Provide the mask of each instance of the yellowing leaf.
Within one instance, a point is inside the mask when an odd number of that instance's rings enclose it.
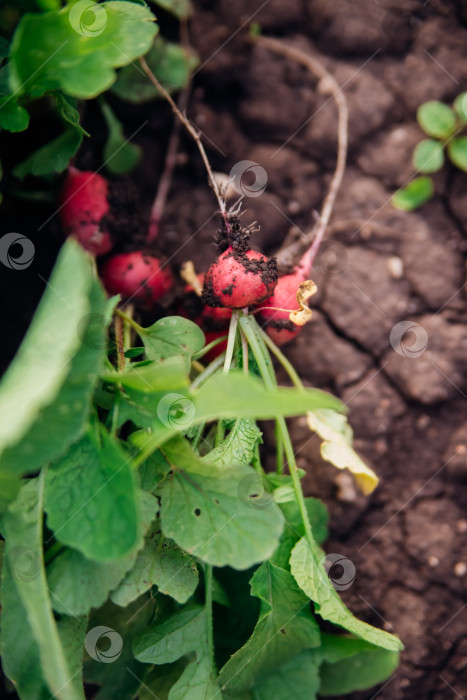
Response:
[[[307,303],[308,299],[317,292],[317,285],[311,280],[307,280],[299,285],[296,296],[300,309],[298,310],[291,311],[288,319],[298,326],[302,326],[311,320],[312,312]]]
[[[345,416],[331,409],[322,409],[307,413],[307,419],[310,429],[318,434],[323,440],[321,447],[321,456],[339,469],[348,469],[354,474],[356,481],[362,492],[366,495],[370,494],[376,487],[379,481],[375,473],[366,465],[352,448],[353,432]]]

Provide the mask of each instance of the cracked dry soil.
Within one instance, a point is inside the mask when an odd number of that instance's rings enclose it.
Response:
[[[382,483],[369,499],[356,493],[350,478],[320,461],[319,444],[301,419],[291,423],[300,466],[307,470],[307,493],[323,497],[331,511],[331,537],[326,550],[347,556],[356,565],[356,582],[341,594],[351,609],[363,619],[397,633],[406,645],[400,667],[384,687],[352,696],[359,700],[441,699],[467,696],[467,402],[467,333],[463,267],[467,250],[467,175],[448,168],[436,175],[436,197],[415,214],[398,213],[389,203],[391,193],[412,175],[411,152],[422,136],[414,118],[417,106],[428,99],[452,100],[467,84],[467,9],[463,0],[342,0],[338,3],[321,0],[198,0],[189,34],[201,58],[201,69],[195,76],[188,115],[201,130],[214,169],[228,173],[239,160],[250,159],[267,169],[268,187],[260,197],[247,199],[248,220],[258,219],[262,230],[253,237],[253,247],[271,255],[288,235],[307,230],[321,204],[335,164],[337,119],[334,103],[303,67],[248,44],[246,32],[251,21],[260,22],[263,31],[316,54],[344,88],[349,108],[349,159],[327,240],[312,272],[320,291],[313,299],[314,319],[285,350],[306,383],[333,391],[348,405],[358,451],[378,473]],[[214,260],[215,203],[194,145],[183,136],[175,178],[157,243],[176,268],[190,258],[201,272]],[[142,109],[114,101],[113,106],[130,134],[147,119],[136,140],[145,150],[144,164],[130,177],[141,202],[137,211],[132,202],[125,247],[142,234],[160,170],[173,117],[165,104],[150,104]],[[56,242],[55,248],[36,245],[38,269],[34,274],[5,275],[6,292],[15,298],[15,307],[5,311],[4,362],[11,356],[30,319],[61,237],[56,219],[40,234]],[[412,323],[412,337],[403,337],[408,349],[415,341],[416,357],[396,352],[389,341],[392,328],[403,321]],[[96,109],[89,105],[84,124],[93,134],[93,145],[105,135]],[[28,232],[27,217],[44,220],[43,212],[30,209],[11,218],[11,229]],[[80,167],[97,168],[101,153],[86,146],[77,163]],[[162,33],[171,34],[171,20],[161,12]],[[272,447],[272,437],[266,428],[265,440]]]

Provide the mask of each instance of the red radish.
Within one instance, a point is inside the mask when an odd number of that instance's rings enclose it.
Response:
[[[251,306],[256,306],[270,296],[274,290],[277,279],[277,264],[274,258],[270,259],[258,252],[251,250],[245,252],[237,250],[230,245],[211,266],[206,274],[204,282],[203,301],[210,307],[225,307],[231,309],[240,309]]]
[[[158,258],[137,251],[115,255],[105,262],[101,271],[101,280],[110,294],[120,294],[123,298],[139,302],[141,306],[149,308],[166,294],[172,288],[173,282],[172,275],[169,268],[163,268]]]
[[[266,322],[265,330],[274,342],[280,346],[293,339],[298,335],[302,327],[292,322],[289,316],[291,311],[299,310],[300,306],[297,300],[297,292],[300,285],[307,280],[310,263],[310,250],[307,250],[301,259],[299,265],[295,267],[292,273],[279,278],[273,295],[260,305],[260,318]]]
[[[201,311],[194,320],[203,330],[221,330],[228,328],[232,314],[231,309],[217,307],[213,307],[208,305],[204,305]],[[203,287],[205,275],[204,273],[200,273],[196,275],[198,282],[196,290],[192,284],[185,285],[184,290],[185,294],[189,294],[193,293],[200,296]],[[193,283],[196,284],[196,278]]]
[[[60,199],[61,203],[60,216],[62,226],[66,235],[75,237],[84,249],[97,256],[107,253],[113,248],[111,238],[107,229],[105,219],[109,215],[110,207],[108,201],[108,184],[105,178],[96,173],[88,171],[80,171],[73,167],[69,167],[62,189]]]

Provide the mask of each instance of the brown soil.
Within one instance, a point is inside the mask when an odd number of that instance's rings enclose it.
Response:
[[[448,168],[436,176],[436,198],[416,213],[404,214],[390,208],[389,195],[412,175],[411,151],[422,135],[414,121],[418,104],[430,99],[452,100],[467,84],[467,14],[463,0],[343,0],[338,4],[323,0],[198,0],[191,28],[192,41],[201,57],[188,113],[200,130],[215,169],[227,173],[240,160],[251,160],[265,168],[269,182],[262,196],[247,198],[248,220],[258,219],[262,230],[253,236],[252,247],[272,255],[288,233],[308,230],[321,203],[335,163],[337,118],[334,105],[317,81],[302,67],[248,44],[246,33],[250,22],[260,22],[264,33],[280,37],[319,56],[344,89],[350,110],[349,163],[335,209],[332,231],[315,264],[313,278],[318,284],[313,321],[285,349],[306,383],[333,391],[348,405],[357,448],[378,473],[382,483],[370,499],[357,494],[347,476],[319,462],[318,443],[301,420],[291,423],[300,465],[308,471],[307,489],[327,501],[331,514],[331,537],[326,550],[347,556],[357,568],[355,583],[342,596],[359,617],[397,633],[407,646],[397,673],[377,694],[381,700],[467,698],[467,608],[465,602],[467,575],[467,379],[467,332],[464,290],[464,260],[467,248],[467,176]],[[193,144],[183,137],[176,175],[157,244],[176,270],[185,260],[192,259],[200,273],[215,259],[215,199],[207,186],[202,164]],[[15,308],[7,307],[4,319],[4,364],[18,344],[11,327],[23,334],[51,266],[61,236],[54,218],[34,236],[30,229],[31,211],[12,216],[10,227],[34,238],[37,263],[21,277],[7,269],[3,292],[15,300]],[[135,140],[144,147],[144,164],[130,177],[138,192],[140,221],[135,223],[133,198],[128,234],[120,243],[128,249],[141,235],[141,219],[147,218],[161,165],[172,118],[164,103],[141,108],[113,103],[129,134],[148,121]],[[99,167],[101,153],[86,146],[77,165]],[[410,321],[413,332],[399,340],[394,325]],[[49,210],[45,204],[34,210],[35,227],[47,218]],[[99,121],[98,110],[89,106],[86,129]],[[374,690],[354,695],[361,700],[375,698]],[[40,245],[46,236],[54,245]]]

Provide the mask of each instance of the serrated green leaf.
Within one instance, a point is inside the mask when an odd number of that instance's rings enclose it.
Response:
[[[123,126],[107,103],[102,102],[101,107],[106,123],[108,131],[108,137],[103,150],[103,156],[106,168],[110,172],[118,175],[125,174],[134,169],[141,159],[142,151],[140,146],[132,143],[126,138],[123,130]]]
[[[34,471],[46,462],[59,456],[83,431],[89,412],[96,377],[105,353],[106,330],[116,300],[108,300],[100,284],[94,280],[89,257],[74,240],[68,239],[61,251],[46,290],[20,349],[4,376],[0,385],[0,453],[3,452],[0,470],[4,475],[18,475]],[[87,325],[95,314],[101,318],[100,329],[90,343],[85,342]]]
[[[105,561],[122,557],[134,547],[140,535],[139,518],[139,498],[130,459],[106,433],[102,432],[101,445],[89,434],[70,447],[66,455],[50,466],[47,476],[45,494],[45,508],[48,526],[54,533],[57,540],[78,550],[88,558],[100,561]]]
[[[21,132],[28,128],[30,119],[29,114],[25,108],[17,102],[13,95],[9,95],[0,99],[0,128],[4,129],[11,132]]]
[[[456,127],[456,116],[454,111],[447,105],[438,101],[430,101],[418,107],[417,114],[417,119],[422,129],[430,136],[437,138],[450,138]]]
[[[457,167],[467,173],[467,136],[462,136],[451,140],[448,145],[448,154],[451,161]]]
[[[319,651],[321,657],[324,661],[321,666],[319,674],[321,679],[319,694],[324,697],[344,695],[355,691],[368,689],[388,679],[398,666],[399,656],[398,652],[377,648],[359,639],[323,634],[323,646]]]
[[[368,495],[375,489],[379,481],[376,475],[363,461],[352,448],[353,438],[353,432],[345,416],[340,413],[327,409],[307,413],[307,421],[310,429],[318,434],[323,440],[321,444],[321,456],[339,469],[348,469],[354,474],[356,482],[364,494]]]
[[[463,92],[455,99],[453,107],[456,113],[460,120],[463,124],[467,123],[467,92]]]
[[[228,436],[222,441],[220,445],[212,450],[202,458],[204,461],[210,464],[227,467],[242,465],[249,466],[251,463],[256,446],[262,442],[262,434],[252,419],[240,419],[235,421],[229,432]]]
[[[390,651],[399,651],[404,647],[398,638],[382,630],[376,628],[355,618],[341,600],[332,585],[321,562],[325,556],[316,543],[311,544],[303,537],[295,546],[291,554],[290,565],[292,574],[300,587],[315,604],[315,610],[323,619],[342,627],[357,636],[377,646]]]
[[[110,592],[118,586],[128,571],[134,566],[138,552],[143,546],[142,536],[131,551],[121,558],[108,562],[97,562],[86,558],[79,551],[68,548],[58,554],[47,567],[48,583],[53,607],[58,613],[72,615],[80,615],[88,613],[91,608],[97,608],[105,602]],[[141,495],[141,531],[146,532],[156,515],[158,508],[158,500],[149,494],[145,493]]]
[[[146,54],[145,59],[149,67],[166,90],[171,93],[179,91],[187,85],[191,72],[197,67],[198,61],[193,52],[189,52],[178,44],[169,42],[157,35],[150,51]],[[148,80],[146,76],[137,66],[131,65],[122,69],[119,73],[117,81],[112,89],[121,99],[138,104],[161,96],[157,88]]]
[[[396,208],[405,211],[411,211],[426,203],[432,196],[434,191],[433,180],[429,177],[424,176],[415,178],[405,187],[400,189],[392,196],[391,201],[392,205]]]
[[[139,334],[144,344],[146,357],[151,360],[164,360],[178,356],[185,359],[187,373],[190,368],[192,355],[202,349],[205,343],[205,337],[198,325],[182,317],[176,316],[171,316],[159,320],[151,326],[140,330]]]
[[[158,28],[151,13],[147,8],[119,0],[89,6],[90,2],[73,3],[61,9],[43,14],[27,14],[22,17],[13,37],[11,48],[10,79],[12,91],[21,94],[26,93],[33,97],[42,96],[46,91],[61,89],[69,95],[81,98],[92,98],[109,88],[116,80],[115,69],[130,63],[148,51]]]
[[[199,576],[196,564],[192,557],[182,550],[173,542],[164,538],[161,531],[159,522],[155,522],[146,535],[144,547],[138,554],[134,565],[111,596],[112,602],[124,607],[156,584],[160,592],[170,596],[180,603],[185,603],[193,594],[198,584]]]
[[[186,19],[191,13],[192,9],[191,4],[189,0],[155,0],[156,4],[173,14],[181,19]]]
[[[70,160],[76,153],[82,142],[82,134],[74,128],[67,128],[61,135],[37,150],[13,169],[13,174],[18,178],[22,179],[28,175],[40,176],[53,172],[60,173],[64,171],[68,165]]]
[[[169,695],[169,700],[219,700],[221,693],[212,668],[212,662],[208,653],[198,654],[198,659],[187,666],[172,688]]]
[[[76,668],[76,659],[71,665],[67,657],[51,608],[42,556],[42,524],[43,476],[28,481],[22,488],[18,498],[9,508],[4,518],[5,550],[5,564],[3,584],[10,593],[16,588],[17,599],[24,608],[28,625],[37,646],[37,651],[31,645],[32,659],[39,657],[41,669],[50,691],[58,700],[84,700],[84,692],[78,683],[73,681],[71,667]],[[5,639],[11,638],[12,629],[5,631],[2,613],[2,643],[7,659],[3,658],[5,672],[14,680],[18,680],[18,675],[28,687],[23,697],[48,697],[40,690],[37,696],[31,694],[39,689],[37,671],[33,669],[34,687],[24,676],[24,671],[21,667],[24,663],[24,649],[20,648],[21,658],[17,658],[4,648]],[[14,574],[18,552],[26,547],[34,560],[35,569],[29,576]],[[28,670],[31,659],[27,658]],[[19,625],[24,624],[19,620]]]
[[[283,527],[283,516],[278,506],[271,499],[265,508],[261,508],[242,497],[242,485],[256,473],[248,467],[225,469],[206,464],[187,447],[187,443],[181,440],[174,440],[163,446],[162,451],[174,469],[172,476],[164,482],[161,492],[161,521],[164,534],[175,541],[182,549],[210,564],[217,566],[228,565],[238,569],[245,569],[268,558],[277,546]]]
[[[423,173],[430,173],[440,170],[444,163],[444,154],[443,145],[438,141],[431,139],[424,139],[415,148],[413,156],[413,165],[416,170]]]
[[[318,647],[320,643],[320,635],[318,626],[311,613],[308,599],[295,582],[290,573],[265,561],[255,573],[251,581],[251,593],[261,599],[261,608],[258,622],[252,635],[243,648],[235,653],[221,670],[219,676],[222,692],[232,693],[252,689],[283,663],[305,649]]]
[[[319,667],[319,660],[315,651],[305,650],[289,659],[276,670],[272,672],[262,679],[260,684],[253,688],[253,700],[316,700],[318,690],[320,686]]]
[[[288,570],[290,569],[289,563],[291,552],[296,543],[305,535],[305,529],[297,500],[280,504],[285,520],[284,530],[281,536],[279,544],[270,561],[275,565]],[[307,497],[305,501],[308,517],[315,540],[319,544],[327,539],[328,533],[327,523],[329,518],[327,509],[324,503],[318,499]]]

